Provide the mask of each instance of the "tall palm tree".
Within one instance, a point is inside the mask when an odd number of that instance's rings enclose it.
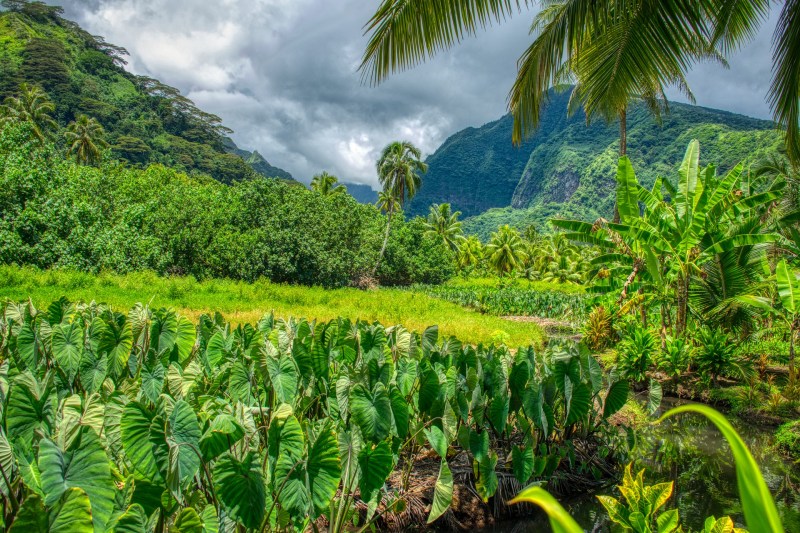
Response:
[[[527,257],[525,250],[525,245],[518,231],[508,225],[504,225],[497,229],[499,230],[493,234],[489,243],[486,247],[485,252],[489,265],[496,271],[501,278],[519,268],[521,268]]]
[[[68,153],[70,155],[74,155],[79,164],[87,165],[94,164],[100,161],[102,156],[102,149],[106,148],[110,145],[104,140],[105,131],[101,124],[94,119],[84,115],[80,115],[77,119],[69,124],[64,134],[67,141],[70,146]]]
[[[318,174],[313,177],[310,185],[311,189],[325,196],[336,194],[343,194],[347,191],[345,186],[338,183],[338,178],[324,171],[320,174]]]
[[[503,21],[526,7],[541,3],[543,10],[532,29],[537,38],[518,61],[518,75],[509,97],[509,106],[514,118],[514,140],[518,142],[538,123],[540,110],[549,89],[571,75],[576,82],[575,105],[583,105],[589,116],[618,114],[621,120],[621,152],[626,152],[626,106],[631,97],[642,97],[654,112],[666,86],[676,84],[689,95],[684,76],[688,68],[700,58],[720,57],[738,48],[755,34],[771,8],[770,0],[539,0],[384,0],[364,29],[371,34],[360,68],[365,78],[374,84],[383,81],[390,74],[413,66],[489,26]],[[773,38],[773,76],[769,96],[775,120],[787,128],[786,141],[788,154],[794,165],[800,162],[800,0],[785,0],[783,4]]]
[[[55,111],[55,106],[40,87],[22,83],[20,87],[20,94],[15,97],[8,97],[4,103],[3,113],[5,121],[26,122],[31,124],[34,135],[42,142],[48,133],[57,128],[57,124],[50,115]]]
[[[421,185],[421,174],[427,173],[427,166],[421,159],[422,155],[420,150],[408,141],[395,141],[385,147],[376,165],[379,180],[383,188],[383,193],[379,198],[379,203],[383,205],[387,213],[387,222],[384,239],[373,273],[373,278],[379,267],[385,252],[390,233],[392,217],[395,211],[402,208],[406,199],[412,199]]]
[[[457,263],[463,274],[467,274],[473,269],[479,266],[483,258],[483,246],[479,239],[473,235],[465,239],[459,246],[457,257]]]
[[[435,204],[430,207],[430,211],[425,222],[426,230],[425,235],[434,238],[441,239],[445,246],[452,251],[458,251],[459,245],[465,239],[462,231],[461,222],[457,220],[461,213],[461,211],[451,212],[451,207],[449,203]]]

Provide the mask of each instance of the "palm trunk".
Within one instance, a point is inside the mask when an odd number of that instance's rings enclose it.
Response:
[[[385,234],[381,249],[379,255],[378,259],[372,273],[371,277],[375,278],[378,270],[380,266],[382,260],[387,246],[390,233],[391,224],[393,208],[387,212],[387,222]]]
[[[678,280],[679,286],[678,285],[676,322],[676,334],[679,336],[683,334],[686,328],[688,309],[688,300],[689,280],[688,276],[685,272],[682,277]]]
[[[666,314],[667,312],[666,305],[662,304],[661,307],[661,328],[660,332],[661,346],[661,350],[664,351],[666,350],[666,343],[667,329]]]
[[[789,355],[789,387],[794,388],[796,379],[795,370],[795,353],[794,344],[795,338],[799,324],[800,325],[796,319],[791,325],[790,330]]]
[[[620,157],[626,156],[627,150],[627,111],[624,107],[620,112],[620,129],[619,152]],[[620,217],[617,203],[615,201],[613,221],[615,223],[620,223]]]

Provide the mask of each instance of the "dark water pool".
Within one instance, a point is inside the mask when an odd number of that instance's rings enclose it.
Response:
[[[733,517],[739,527],[745,527],[738,497],[734,465],[727,443],[712,424],[698,415],[685,414],[650,429],[640,436],[637,454],[641,465],[647,467],[646,480],[649,484],[671,480],[675,481],[675,495],[669,504],[678,507],[684,530],[702,530],[704,520],[709,515]],[[774,497],[787,532],[800,532],[800,467],[784,459],[773,448],[773,430],[733,420],[734,425],[747,444],[761,468],[765,479]],[[591,532],[606,532],[610,530],[606,513],[593,494],[561,502],[583,528]],[[521,533],[551,531],[546,519],[543,515],[530,518],[502,522],[484,531]],[[666,410],[682,402],[665,398],[662,408]],[[612,488],[602,493],[618,496]]]

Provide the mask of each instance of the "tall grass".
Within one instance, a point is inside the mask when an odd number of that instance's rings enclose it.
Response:
[[[431,325],[438,325],[442,336],[454,335],[463,341],[477,344],[501,340],[514,347],[531,344],[540,345],[545,341],[542,329],[534,324],[512,322],[496,317],[482,315],[475,311],[416,292],[385,288],[369,291],[347,288],[335,289],[277,284],[262,280],[252,283],[216,279],[199,281],[191,277],[161,277],[149,271],[124,275],[104,274],[95,275],[77,272],[52,270],[42,271],[26,267],[0,266],[0,299],[22,300],[30,297],[38,307],[64,296],[73,301],[94,299],[124,310],[139,301],[158,307],[172,307],[194,320],[201,314],[217,310],[234,323],[253,323],[266,313],[274,311],[277,316],[292,316],[327,321],[341,316],[389,325],[400,324],[411,330],[420,331]]]

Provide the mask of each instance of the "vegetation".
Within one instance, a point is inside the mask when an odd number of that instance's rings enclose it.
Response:
[[[435,326],[420,333],[340,318],[327,322],[277,319],[269,313],[256,323],[231,327],[219,314],[201,316],[197,325],[172,311],[137,304],[126,315],[101,304],[73,304],[61,298],[42,310],[27,302],[3,304],[0,325],[2,376],[7,392],[0,443],[3,447],[3,519],[13,532],[38,527],[58,531],[68,522],[71,530],[178,530],[193,522],[199,529],[306,530],[319,519],[327,520],[329,531],[365,530],[383,514],[401,509],[418,450],[431,449],[441,460],[429,521],[439,518],[451,504],[454,484],[448,462],[450,447],[465,451],[474,466],[476,490],[485,502],[498,491],[498,470],[510,470],[520,484],[550,477],[558,467],[586,470],[595,463],[590,455],[563,460],[575,440],[616,433],[607,421],[627,400],[627,384],[606,380],[593,356],[567,347],[538,353],[531,347],[511,353],[504,347],[463,345],[454,338],[440,338]],[[401,473],[395,488],[385,483],[395,468]],[[513,449],[507,437],[511,434],[526,435]],[[513,466],[498,464],[498,456],[513,457]],[[360,513],[357,503],[367,506],[366,516]]]

